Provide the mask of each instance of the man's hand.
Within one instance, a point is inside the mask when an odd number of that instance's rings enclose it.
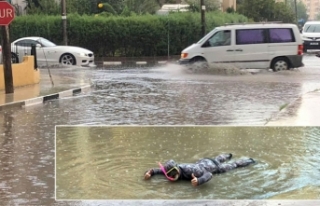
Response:
[[[144,174],[146,175],[144,176],[145,180],[147,180],[151,178],[151,170],[150,170]]]
[[[194,175],[192,172],[192,178],[191,182],[192,186],[196,187],[197,185],[198,187],[198,180]]]

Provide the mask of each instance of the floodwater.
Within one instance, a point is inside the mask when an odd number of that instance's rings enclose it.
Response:
[[[56,128],[56,169],[57,199],[266,199],[290,191],[298,190],[308,186],[320,187],[319,168],[320,161],[319,142],[320,128],[314,127],[197,127],[174,126],[170,127],[165,126],[159,127],[151,126],[143,127],[139,126],[91,127],[75,127],[65,126]],[[244,168],[239,168],[224,174],[216,175],[207,183],[196,188],[192,187],[190,181],[172,182],[167,181],[163,176],[153,176],[151,180],[145,181],[142,176],[146,170],[157,166],[158,161],[164,162],[171,159],[181,163],[191,163],[203,157],[213,157],[222,153],[229,153],[233,153],[233,160],[251,157],[255,159],[257,163]]]

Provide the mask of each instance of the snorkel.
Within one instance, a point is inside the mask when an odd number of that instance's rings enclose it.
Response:
[[[176,170],[177,170],[179,174],[179,170],[176,166],[171,168],[170,170],[166,171],[163,165],[159,162],[158,163],[160,168],[167,179],[171,181],[175,181],[177,180],[179,176],[178,176],[175,178],[169,177],[168,175],[171,171]]]

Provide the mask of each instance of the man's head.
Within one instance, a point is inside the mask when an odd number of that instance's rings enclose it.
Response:
[[[161,164],[160,162],[159,165],[162,171],[167,178],[168,179],[171,181],[175,181],[179,179],[180,173],[180,171],[177,165],[174,160],[171,160],[167,161],[164,165],[163,167]]]

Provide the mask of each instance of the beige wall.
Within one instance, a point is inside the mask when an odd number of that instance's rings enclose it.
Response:
[[[236,0],[223,0],[222,3],[222,11],[226,11],[228,7],[229,8],[230,7],[234,9],[235,11],[236,9]]]
[[[23,62],[21,63],[16,64],[12,64],[12,68],[13,82],[15,88],[30,85],[38,84],[40,81],[40,74],[39,70],[35,70],[34,67],[34,57],[32,56],[24,56]],[[4,65],[0,64],[0,90],[4,90],[4,73],[3,66]]]

